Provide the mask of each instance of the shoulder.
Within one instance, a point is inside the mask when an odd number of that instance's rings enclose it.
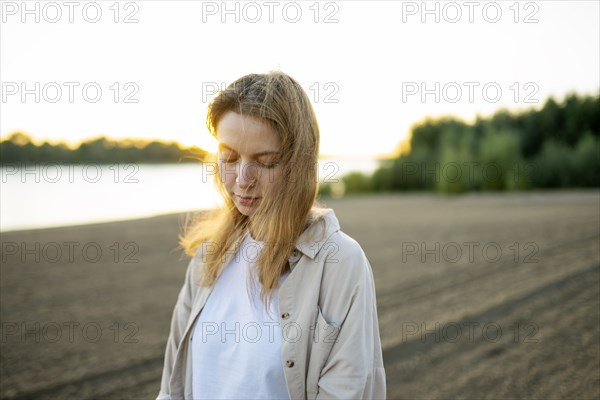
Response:
[[[206,249],[204,243],[196,248],[194,255],[190,260],[187,268],[185,282],[190,286],[190,290],[194,292],[201,286],[203,271],[204,273],[203,266],[205,259]]]
[[[327,254],[328,258],[333,259],[332,257],[341,258],[347,261],[355,259],[366,259],[366,256],[360,244],[353,238],[341,230],[332,233],[328,238],[323,247]]]
[[[363,249],[357,241],[342,231],[340,230],[331,235],[322,249],[323,254],[321,254],[323,266],[323,280],[322,285],[326,288],[338,290],[362,287],[360,286],[370,287],[373,282],[373,277],[370,263]]]
[[[349,311],[353,306],[365,310],[369,310],[375,302],[375,290],[373,273],[370,264],[364,251],[357,241],[342,231],[337,231],[330,236],[328,240],[329,245],[323,247],[323,252],[322,274],[319,298],[319,302],[325,319],[340,326],[346,321]]]
[[[320,209],[314,208],[312,211],[313,221],[309,229],[305,232],[312,240],[307,247],[314,250],[315,261],[322,263],[329,267],[334,267],[338,264],[347,270],[368,268],[368,262],[365,253],[359,243],[353,238],[341,230],[339,222],[333,210],[331,209]]]

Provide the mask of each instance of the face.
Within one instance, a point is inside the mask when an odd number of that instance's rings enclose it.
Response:
[[[282,167],[280,163],[281,155],[281,144],[276,131],[266,123],[253,117],[244,116],[231,111],[222,116],[216,127],[216,135],[219,142],[218,162],[221,179],[229,195],[240,213],[249,216],[253,214],[260,202],[277,188],[280,180]]]

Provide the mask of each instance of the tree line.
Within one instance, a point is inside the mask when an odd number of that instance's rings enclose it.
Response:
[[[523,190],[537,188],[600,187],[600,96],[581,96],[570,93],[561,103],[550,97],[541,108],[517,112],[501,110],[487,118],[477,117],[474,123],[467,123],[454,117],[428,118],[415,124],[411,129],[410,152],[401,155],[394,159],[381,162],[380,167],[371,175],[353,173],[344,177],[339,184],[327,183],[322,186],[322,194],[339,192],[352,193],[380,191],[392,191],[423,190],[451,193],[486,190]]]
[[[98,163],[102,164],[125,163],[172,163],[200,161],[206,161],[209,153],[198,147],[183,147],[175,142],[167,142],[129,139],[121,140],[114,140],[103,137],[93,138],[81,143],[75,148],[69,148],[65,143],[53,144],[46,142],[40,145],[33,144],[31,137],[21,132],[15,132],[0,143],[0,164],[6,164],[17,163],[21,164],[42,163]]]

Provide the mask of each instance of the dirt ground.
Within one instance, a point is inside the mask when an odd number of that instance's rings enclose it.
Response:
[[[600,391],[600,190],[466,195],[453,197],[413,194],[355,197],[325,202],[335,210],[343,230],[361,244],[371,263],[376,281],[378,309],[389,399],[599,399]],[[182,215],[170,215],[141,220],[30,231],[2,233],[0,276],[0,369],[0,399],[58,398],[89,399],[154,399],[158,393],[165,345],[171,315],[188,261],[176,247]]]

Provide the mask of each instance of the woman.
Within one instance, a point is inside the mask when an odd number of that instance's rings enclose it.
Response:
[[[329,398],[352,399],[385,398],[386,389],[376,307],[374,280],[369,262],[358,243],[342,232],[333,210],[316,207],[319,131],[315,115],[307,95],[295,80],[281,72],[245,75],[219,93],[209,106],[207,121],[209,129],[219,142],[217,186],[224,198],[223,206],[201,216],[181,238],[181,244],[192,257],[174,310],[167,344],[159,399],[243,398],[248,399],[269,398],[302,399]]]

